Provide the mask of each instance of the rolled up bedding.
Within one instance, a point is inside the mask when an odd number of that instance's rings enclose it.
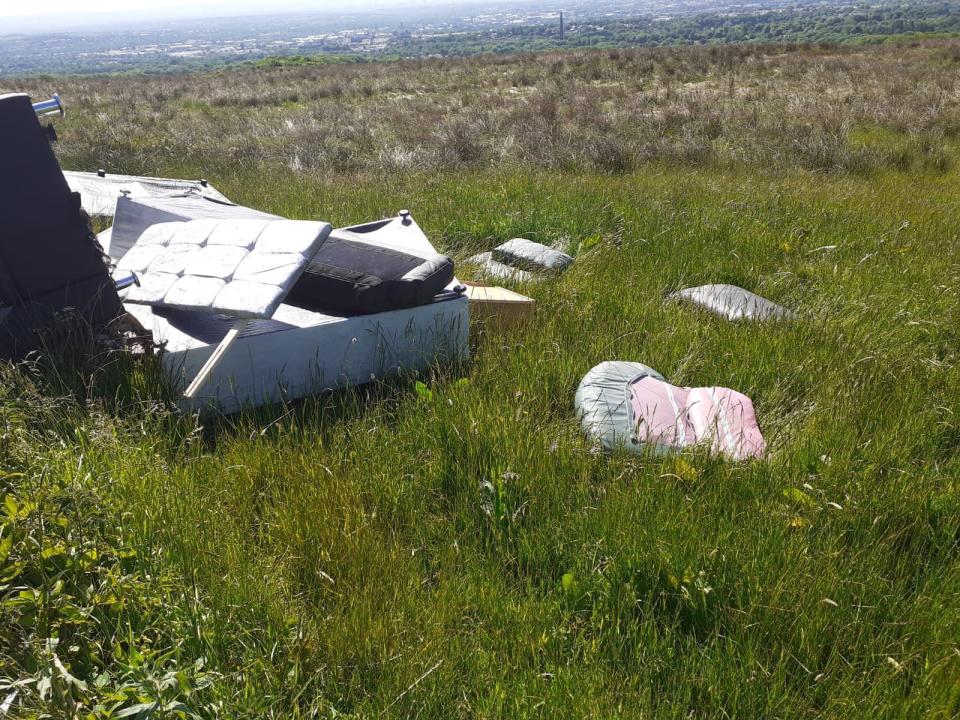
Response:
[[[763,297],[737,286],[726,284],[711,284],[680,290],[669,295],[670,299],[690,303],[731,321],[748,320],[764,321],[769,320],[791,320],[796,318],[796,313]]]
[[[597,440],[608,450],[619,448],[638,453],[648,446],[658,452],[671,452],[694,446],[704,446],[733,460],[763,456],[766,448],[750,398],[734,390],[721,387],[688,388],[671,385],[656,371],[641,363],[609,361],[592,368],[583,379],[576,393],[575,402],[584,432]]]
[[[487,277],[491,279],[512,281],[515,282],[529,282],[535,278],[531,273],[521,269],[503,263],[493,259],[491,251],[468,257],[467,262],[478,266],[481,272]]]

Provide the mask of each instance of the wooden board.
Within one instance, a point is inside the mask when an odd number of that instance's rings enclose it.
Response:
[[[491,329],[495,328],[500,329],[513,326],[527,321],[533,317],[536,305],[536,300],[504,288],[472,284],[466,284],[466,294],[469,300],[469,305],[471,322],[479,322]]]

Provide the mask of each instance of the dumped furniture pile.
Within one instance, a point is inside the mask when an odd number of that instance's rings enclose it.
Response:
[[[35,108],[25,94],[0,96],[0,202],[7,225],[0,240],[0,357],[17,360],[40,348],[43,330],[65,312],[99,332],[121,317],[134,318],[149,333],[185,409],[214,409],[224,412],[286,400],[467,357],[468,305],[450,259],[436,252],[408,211],[391,218],[335,230],[328,223],[287,220],[232,203],[206,182],[61,171]],[[86,215],[112,221],[111,227],[94,239]]]
[[[507,328],[531,317],[536,302],[513,291],[477,284],[466,287],[455,278],[453,260],[437,252],[407,210],[389,218],[338,229],[323,221],[290,220],[232,203],[207,182],[61,171],[48,141],[56,136],[38,118],[64,109],[58,98],[33,105],[25,94],[0,95],[0,208],[6,221],[0,237],[0,358],[18,360],[41,348],[44,330],[66,314],[100,334],[122,325],[139,328],[158,353],[184,408],[230,412],[378,379],[399,371],[416,371],[467,358],[470,306],[481,321]],[[699,445],[735,461],[763,456],[767,450],[750,398],[728,387],[676,387],[650,367],[635,362],[605,361],[588,371],[576,391],[575,404],[584,432],[606,450],[670,452]],[[467,261],[487,277],[523,283],[561,274],[574,264],[571,255],[526,239],[515,238]],[[673,292],[667,299],[696,305],[729,321],[791,321],[796,313],[734,285],[706,285]],[[111,226],[94,237],[90,217]]]

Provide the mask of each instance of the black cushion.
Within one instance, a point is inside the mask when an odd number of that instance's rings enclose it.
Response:
[[[368,242],[360,242],[331,235],[318,251],[287,297],[286,302],[309,310],[341,312],[351,314],[366,314],[427,304],[452,281],[454,274],[454,263],[449,257],[437,254],[427,258],[416,256]]]
[[[87,222],[80,210],[79,197],[71,193],[54,154],[26,95],[0,95],[0,215],[3,219],[0,234],[0,304],[11,308],[0,323],[0,357],[18,358],[36,346],[36,335],[33,331],[48,324],[56,311],[73,308],[94,327],[101,326],[121,313],[122,306],[99,250],[91,239]]]

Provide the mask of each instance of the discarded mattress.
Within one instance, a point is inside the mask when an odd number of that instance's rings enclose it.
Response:
[[[120,259],[129,250],[145,231],[153,225],[160,223],[198,219],[282,219],[277,216],[219,200],[212,197],[189,194],[188,195],[155,197],[121,197],[116,202],[116,212],[113,219],[113,226],[97,236],[106,251],[114,259]]]
[[[167,222],[150,226],[117,264],[118,274],[136,273],[140,282],[120,292],[125,302],[186,310],[213,312],[241,318],[270,318],[332,230],[329,224],[317,222],[242,218],[225,220],[201,219],[184,222]]]
[[[449,257],[437,253],[432,249],[391,246],[389,242],[392,218],[337,231],[321,246],[288,296],[288,303],[307,309],[340,311],[352,314],[366,314],[422,305],[428,302],[451,282],[454,276],[454,263]],[[401,214],[401,224],[412,222],[407,215]]]
[[[0,95],[0,213],[3,225],[0,234],[0,357],[17,359],[36,348],[38,341],[36,331],[50,325],[58,312],[71,308],[94,329],[104,326],[123,312],[106,265],[80,211],[80,200],[69,188],[28,97],[22,94]]]
[[[125,195],[137,198],[164,197],[187,197],[204,198],[221,203],[232,204],[228,199],[204,180],[195,181],[163,178],[70,171],[62,171],[71,190],[80,193],[83,209],[92,217],[110,217],[115,215],[117,200]]]
[[[582,380],[576,392],[575,402],[584,432],[600,441],[605,449],[623,448],[638,453],[648,446],[658,452],[670,452],[697,445],[708,446],[712,451],[736,460],[763,456],[766,445],[759,428],[751,399],[731,389],[718,387],[689,388],[673,386],[654,370],[640,363],[609,361],[592,368]]]
[[[482,273],[490,279],[505,280],[517,282],[528,282],[534,279],[531,273],[521,269],[516,268],[493,259],[492,252],[485,252],[468,258],[467,262],[471,264],[479,266]]]
[[[793,319],[797,316],[793,311],[737,286],[725,284],[710,284],[681,290],[670,294],[668,298],[694,304],[731,321],[746,319],[762,321],[776,319]]]
[[[538,271],[561,272],[569,267],[573,260],[571,256],[542,244],[521,238],[514,238],[502,244],[491,251],[492,260],[527,271]]]

